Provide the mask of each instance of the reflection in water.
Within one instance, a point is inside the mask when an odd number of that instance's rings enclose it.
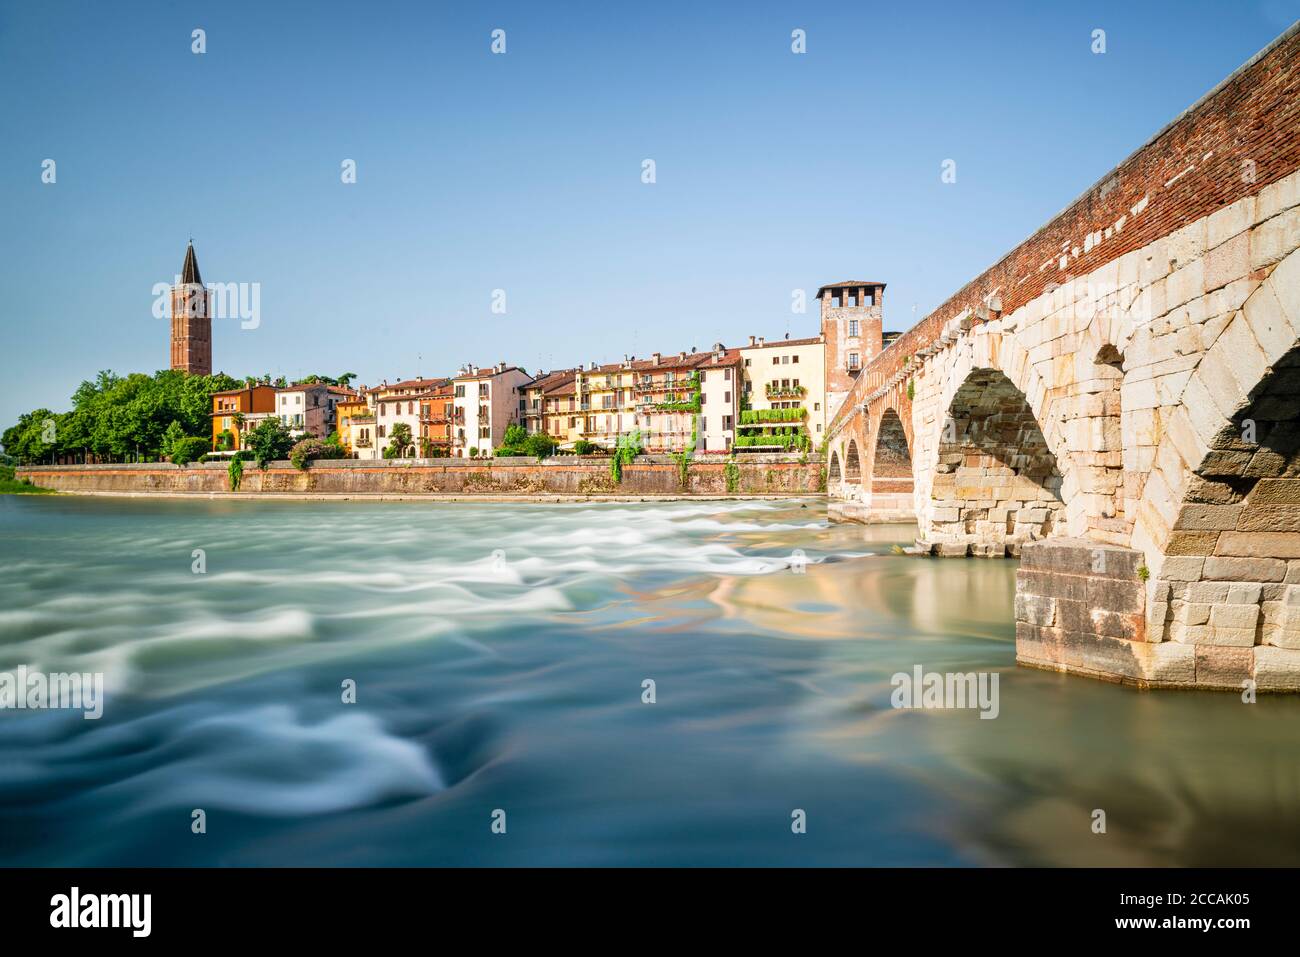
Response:
[[[550,505],[0,499],[0,670],[103,671],[110,696],[100,722],[65,712],[0,712],[0,864],[1213,864],[1298,862],[1300,788],[1292,741],[1300,700],[1197,693],[1145,693],[1014,666],[1012,561],[911,559],[892,553],[913,529],[827,524],[821,504],[794,502]],[[890,707],[890,676],[919,664],[929,672],[997,671],[1001,693],[999,718],[988,722],[972,711],[898,711]],[[192,808],[208,810],[210,833],[197,840],[188,831]],[[488,826],[495,807],[508,810],[508,839],[493,839]],[[808,834],[790,834],[791,809],[808,811]],[[206,549],[208,574],[191,573],[191,549]],[[343,680],[357,681],[357,704],[340,702]],[[1091,833],[1094,808],[1106,810],[1107,834]],[[655,680],[657,703],[641,703],[644,679]]]

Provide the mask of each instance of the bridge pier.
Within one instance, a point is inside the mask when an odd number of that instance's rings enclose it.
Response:
[[[1017,661],[1025,665],[1147,687],[1194,687],[1196,675],[1193,646],[1148,640],[1143,555],[1137,549],[1103,544],[1089,540],[1060,538],[1027,544],[1021,551],[1021,568],[1017,571],[1015,600]]]

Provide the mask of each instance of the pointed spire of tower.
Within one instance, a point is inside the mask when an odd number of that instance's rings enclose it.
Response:
[[[181,284],[188,285],[192,284],[203,285],[191,239],[190,244],[188,245],[181,275]]]

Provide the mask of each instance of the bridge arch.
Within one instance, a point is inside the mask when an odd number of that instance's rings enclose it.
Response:
[[[871,468],[871,486],[870,509],[873,521],[914,521],[914,480],[908,428],[896,409],[891,406],[885,409],[878,421],[874,438]]]
[[[1021,544],[1063,532],[1063,477],[1027,397],[1003,372],[993,367],[972,368],[953,393],[940,424],[936,462],[929,495],[928,512],[921,523],[923,536],[939,554],[998,555],[1017,551]]]
[[[844,470],[845,482],[859,483],[861,479],[861,461],[856,438],[851,438],[848,443],[845,460]]]
[[[832,450],[828,467],[828,487],[838,485],[842,479],[842,474],[838,450]]]

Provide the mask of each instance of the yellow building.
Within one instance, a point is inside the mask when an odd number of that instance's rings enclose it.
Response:
[[[336,405],[337,427],[341,443],[349,455],[355,455],[365,458],[373,457],[375,446],[375,416],[368,401],[363,397],[341,399]]]
[[[806,426],[813,448],[819,447],[823,440],[827,416],[825,382],[825,343],[822,337],[768,341],[750,336],[750,345],[739,348],[743,366],[745,396],[750,414],[743,417],[755,421],[742,425],[742,435],[801,425]],[[777,415],[769,415],[769,410],[781,410]]]

